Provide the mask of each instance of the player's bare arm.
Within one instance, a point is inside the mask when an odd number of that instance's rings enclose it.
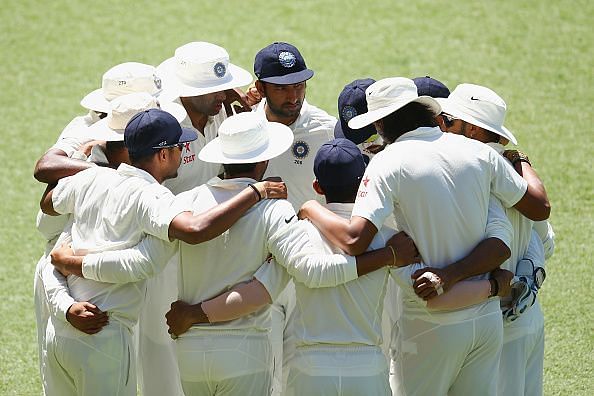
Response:
[[[66,153],[59,149],[49,149],[37,162],[34,171],[34,176],[36,180],[43,183],[52,184],[65,177],[73,175],[94,165],[88,162],[68,157]]]
[[[378,230],[370,221],[361,217],[355,216],[349,221],[342,218],[331,212],[316,201],[308,201],[303,204],[298,215],[300,219],[308,218],[332,244],[338,247],[346,253],[352,255],[358,255],[365,252]]]

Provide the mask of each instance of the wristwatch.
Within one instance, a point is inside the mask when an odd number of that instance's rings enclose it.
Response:
[[[513,165],[515,165],[518,161],[522,161],[527,163],[531,166],[528,156],[524,153],[518,150],[507,150],[503,152],[503,156],[508,159],[511,163]]]

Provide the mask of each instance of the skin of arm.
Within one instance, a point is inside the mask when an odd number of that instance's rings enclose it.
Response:
[[[362,217],[354,216],[350,221],[342,218],[333,213],[318,202],[313,200],[305,202],[299,212],[299,219],[308,218],[331,243],[350,255],[359,255],[366,251],[378,230],[370,221]]]
[[[58,149],[49,149],[37,162],[34,171],[34,178],[40,182],[49,184],[56,183],[59,179],[76,174],[77,173],[94,165],[88,162],[71,158],[63,151]]]
[[[220,235],[227,230],[253,206],[260,200],[252,188],[248,187],[231,199],[203,213],[197,215],[193,215],[189,212],[185,212],[181,213],[174,218],[170,224],[169,229],[169,236],[171,240],[178,239],[189,244],[198,244],[212,239]],[[276,182],[267,181],[254,184],[256,185],[261,183],[265,191],[264,197],[268,199],[281,199],[287,197],[287,192],[285,184],[281,182]]]
[[[42,196],[40,203],[40,207],[43,213],[47,215],[53,216],[57,216],[61,214],[54,210],[52,199],[53,191],[55,184],[48,184]]]
[[[530,219],[536,221],[546,220],[550,215],[551,207],[545,190],[544,185],[529,163],[522,161],[517,161],[514,166],[515,170],[528,182],[528,189],[522,198],[513,206],[525,216]]]

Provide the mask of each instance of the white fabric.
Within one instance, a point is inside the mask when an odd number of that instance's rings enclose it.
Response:
[[[91,140],[89,137],[85,136],[85,130],[99,120],[97,114],[90,110],[89,113],[83,116],[77,116],[66,126],[60,134],[57,141],[51,148],[60,150],[66,153],[69,158],[83,145]]]
[[[182,127],[190,129],[196,132],[198,136],[196,140],[184,144],[181,163],[178,169],[178,177],[167,180],[162,184],[168,188],[175,194],[190,190],[203,184],[220,173],[221,169],[221,164],[209,163],[199,160],[198,154],[203,147],[217,136],[218,129],[222,122],[227,118],[224,107],[216,116],[209,117],[204,129],[204,133],[197,130],[193,125],[189,117],[187,117],[180,123]],[[179,98],[174,103],[182,104]]]
[[[54,190],[52,198],[55,210],[60,213],[73,213],[72,242],[75,251],[92,251],[123,249],[137,244],[145,235],[151,234],[167,241],[169,224],[174,217],[183,210],[172,208],[174,198],[169,190],[158,184],[149,173],[122,163],[117,171],[107,168],[91,168],[60,181]],[[72,296],[79,301],[90,301],[105,311],[110,311],[112,320],[120,320],[130,329],[136,321],[145,290],[144,282],[107,285],[95,281],[74,276],[68,276],[68,285]]]
[[[294,144],[287,151],[275,158],[271,159],[264,177],[275,176],[280,176],[286,184],[289,192],[288,200],[294,206],[295,210],[299,209],[306,200],[319,200],[318,196],[313,189],[312,184],[315,179],[313,171],[314,158],[320,147],[325,143],[333,139],[334,127],[337,121],[335,117],[329,115],[324,111],[304,101],[300,114],[294,123],[289,125],[294,135]],[[262,100],[255,111],[265,114],[265,100]]]

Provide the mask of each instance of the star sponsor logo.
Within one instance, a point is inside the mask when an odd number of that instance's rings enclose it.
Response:
[[[370,180],[366,175],[362,180],[362,184],[363,184],[366,189],[367,187],[367,186]]]

